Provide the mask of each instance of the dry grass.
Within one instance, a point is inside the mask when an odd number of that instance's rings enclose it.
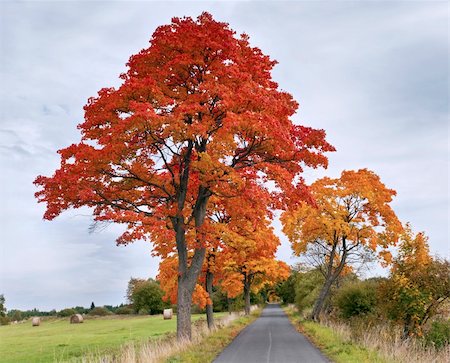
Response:
[[[370,349],[374,350],[387,361],[395,362],[416,363],[433,363],[450,362],[450,345],[441,350],[437,350],[432,347],[426,347],[417,339],[402,340],[401,336],[401,332],[399,328],[388,324],[371,326],[360,324],[351,327],[346,324],[330,320],[321,323],[328,327],[348,341],[354,342]]]
[[[432,347],[426,347],[419,339],[402,340],[401,335],[401,330],[397,325],[381,324],[372,325],[365,320],[353,321],[348,324],[331,319],[323,318],[320,324],[307,320],[311,312],[307,311],[299,314],[294,306],[290,305],[286,310],[291,319],[300,324],[302,331],[311,337],[335,362],[375,362],[398,363],[437,363],[450,362],[450,345],[441,350],[437,350]],[[341,347],[345,345],[350,354],[343,357]],[[357,353],[364,353],[360,357]]]
[[[215,329],[209,330],[205,320],[200,320],[194,323],[192,327],[192,341],[178,341],[173,333],[158,340],[152,340],[142,344],[130,344],[124,345],[118,354],[108,356],[96,354],[95,353],[87,355],[80,360],[84,363],[156,363],[165,362],[168,358],[181,353],[196,345],[200,344],[205,338],[217,331],[226,327],[244,314],[242,313],[232,313],[215,320]],[[256,309],[256,306],[251,309]]]

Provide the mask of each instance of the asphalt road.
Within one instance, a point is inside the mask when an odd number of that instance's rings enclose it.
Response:
[[[254,322],[243,330],[233,341],[230,345],[226,347],[214,361],[214,363],[309,363],[330,363],[316,347],[311,344],[303,335],[297,332],[280,306],[276,304],[269,304],[263,311],[260,317]]]

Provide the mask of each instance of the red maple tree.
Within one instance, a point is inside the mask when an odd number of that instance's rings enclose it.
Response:
[[[179,338],[191,338],[190,316],[192,295],[204,260],[206,250],[203,226],[209,200],[213,195],[230,198],[241,193],[248,179],[264,186],[270,181],[275,185],[271,194],[273,207],[283,207],[287,200],[304,200],[310,197],[300,177],[303,166],[326,166],[327,160],[323,153],[334,149],[325,140],[325,131],[292,124],[291,118],[298,106],[289,93],[280,91],[271,77],[271,71],[276,63],[258,49],[250,46],[247,35],[236,36],[226,23],[215,21],[210,14],[204,13],[195,20],[191,18],[173,18],[171,24],[158,27],[150,41],[150,46],[129,59],[127,72],[121,75],[123,82],[121,87],[100,89],[97,97],[90,98],[85,108],[85,121],[78,126],[82,135],[80,142],[59,151],[62,166],[51,177],[39,176],[34,182],[40,188],[36,195],[39,201],[48,204],[44,219],[52,219],[68,208],[92,207],[95,220],[122,223],[128,227],[117,243],[128,243],[138,239],[150,239],[155,247],[155,252],[164,256],[175,249],[178,257],[178,305],[177,334]],[[193,258],[188,260],[189,251]]]

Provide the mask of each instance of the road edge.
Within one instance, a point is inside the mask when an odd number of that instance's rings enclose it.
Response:
[[[295,308],[291,308],[286,306],[281,306],[282,310],[284,311],[288,318],[290,322],[298,333],[304,336],[309,343],[321,354],[324,359],[331,363],[336,362],[324,351],[324,347],[305,330],[301,325],[300,320],[296,320],[297,316],[295,315],[296,313]]]
[[[339,363],[358,362],[367,362],[386,363],[390,362],[380,356],[378,352],[359,345],[353,342],[345,340],[344,338],[330,328],[318,323],[313,323],[320,329],[325,330],[334,337],[333,342],[328,339],[319,340],[319,337],[311,333],[302,323],[302,318],[295,307],[282,307],[294,327],[298,331],[306,337],[322,354],[327,359],[331,362]],[[336,344],[338,344],[339,348],[336,348]],[[343,346],[347,349],[342,349]]]
[[[215,331],[207,335],[202,339],[194,344],[191,344],[181,351],[180,351],[164,360],[165,363],[175,363],[179,362],[200,363],[213,362],[219,355],[234,339],[238,337],[241,332],[258,318],[262,312],[262,308],[258,308],[251,313],[250,315],[246,316],[245,315],[238,318],[225,327],[220,327]]]

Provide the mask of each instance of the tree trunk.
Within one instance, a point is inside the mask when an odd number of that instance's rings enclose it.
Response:
[[[207,304],[206,307],[206,320],[208,323],[208,328],[210,329],[214,328],[214,316],[213,311],[212,296],[212,292],[213,280],[214,276],[212,272],[208,271],[206,273],[206,292],[208,293],[209,297],[211,300],[211,304]]]
[[[346,236],[342,236],[342,248],[343,252],[338,266],[335,269],[333,266],[335,256],[337,252],[337,245],[339,237],[334,236],[334,243],[330,255],[329,261],[327,267],[327,273],[325,277],[325,282],[314,305],[311,317],[314,321],[320,321],[320,316],[323,311],[326,299],[328,297],[332,284],[336,281],[343,269],[345,265],[347,256]]]
[[[186,229],[185,218],[183,214],[187,197],[191,158],[192,152],[194,144],[190,139],[183,160],[183,166],[179,178],[179,189],[177,192],[177,215],[172,218],[173,228],[175,232],[176,244],[178,256],[177,325],[177,340],[191,340],[191,313],[192,295],[205,258],[204,236],[201,230],[206,214],[206,207],[211,194],[209,190],[202,186],[199,187],[195,205],[192,212],[192,217],[194,218],[196,230],[196,240],[197,244],[189,265],[188,250],[186,240]],[[201,144],[202,149],[197,151],[205,151],[206,141]]]
[[[245,309],[245,315],[249,315],[250,313],[250,279],[245,274],[244,281],[244,291]]]
[[[213,329],[214,327],[213,306],[212,300],[213,286],[213,273],[208,269],[206,273],[206,290],[208,294],[211,301],[211,304],[207,304],[206,307],[207,324],[209,329]]]
[[[177,310],[177,340],[191,340],[191,315],[192,293],[188,279],[179,277],[178,282]]]
[[[216,251],[214,247],[208,252],[207,256],[206,279],[206,290],[208,294],[211,303],[206,305],[206,309],[207,323],[208,327],[210,330],[214,328],[213,304],[213,287],[214,275],[213,271],[215,259],[215,253]]]
[[[177,336],[178,340],[191,340],[191,313],[192,295],[202,267],[205,257],[206,249],[204,246],[204,237],[199,230],[203,223],[206,215],[206,207],[210,194],[205,188],[200,187],[196,203],[193,212],[197,234],[196,238],[199,245],[194,249],[194,254],[190,262],[190,267],[188,263],[188,256],[185,233],[184,217],[180,216],[174,219],[174,224],[176,232],[177,251],[179,260],[178,271],[178,282],[177,311]]]
[[[316,301],[312,312],[311,317],[314,321],[318,321],[320,320],[320,316],[324,308],[325,301],[328,296],[330,290],[333,282],[334,281],[331,275],[326,281],[319,294],[319,296]]]
[[[178,340],[191,340],[191,313],[192,295],[201,270],[205,255],[205,248],[196,249],[189,268],[185,269],[180,265],[179,269],[177,305],[177,336]],[[184,273],[181,273],[180,270],[184,270]]]

